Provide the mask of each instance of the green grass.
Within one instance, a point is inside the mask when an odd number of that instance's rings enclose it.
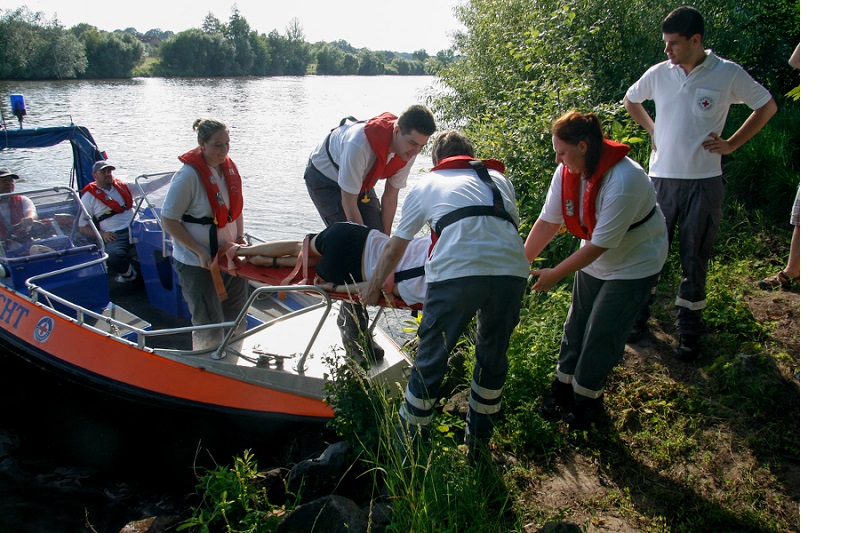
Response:
[[[539,400],[549,387],[570,298],[569,282],[546,294],[528,293],[509,351],[510,368],[505,390],[502,417],[493,440],[496,462],[470,466],[462,443],[463,419],[450,408],[438,413],[431,428],[432,445],[400,451],[396,435],[400,398],[372,386],[358,366],[344,366],[335,371],[336,384],[328,391],[337,414],[332,427],[356,447],[363,465],[374,476],[374,492],[392,505],[389,531],[511,532],[539,528],[548,521],[576,522],[583,528],[602,528],[614,516],[636,530],[651,532],[730,531],[778,532],[800,530],[798,493],[800,444],[799,386],[789,379],[800,362],[773,340],[773,324],[757,322],[747,304],[755,280],[772,271],[787,255],[790,232],[777,231],[767,218],[729,200],[709,273],[709,309],[704,315],[709,328],[699,365],[684,365],[673,358],[673,347],[660,344],[651,353],[630,357],[610,374],[605,393],[605,414],[591,431],[571,432],[540,417]],[[582,464],[600,478],[600,491],[553,506],[539,504],[534,491],[560,467],[570,469]],[[658,338],[675,332],[673,301],[679,281],[675,246],[659,285],[659,296],[651,323]],[[205,501],[221,514],[226,502],[238,498],[209,495]],[[461,342],[457,354],[471,364],[473,348],[470,342]],[[195,516],[195,523],[212,515],[212,510]]]

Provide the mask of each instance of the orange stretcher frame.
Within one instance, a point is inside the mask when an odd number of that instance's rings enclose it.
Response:
[[[229,260],[224,254],[219,254],[217,266],[222,271],[241,278],[273,286],[286,285],[312,284],[321,285],[322,280],[316,280],[317,277],[313,268],[300,266],[290,267],[266,267],[255,265],[240,257],[235,257]],[[389,301],[382,297],[377,305],[382,307],[415,310],[422,310],[422,304],[409,305],[397,296],[393,301]],[[355,302],[359,302],[359,295],[355,292],[325,290],[332,299]]]

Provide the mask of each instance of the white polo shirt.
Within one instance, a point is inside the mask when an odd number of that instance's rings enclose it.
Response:
[[[370,145],[365,133],[365,123],[361,122],[355,123],[348,122],[332,131],[328,147],[335,163],[339,166],[339,170],[332,164],[325,146],[325,138],[316,147],[311,155],[311,160],[314,166],[325,176],[337,182],[342,190],[352,194],[359,194],[366,176],[376,162],[376,155]],[[387,180],[394,187],[400,189],[406,187],[407,179],[416,158],[411,158],[405,166]],[[387,161],[393,158],[394,153],[389,153]]]
[[[529,271],[529,263],[525,256],[523,241],[514,226],[506,220],[491,216],[474,216],[462,219],[447,227],[437,241],[425,266],[426,281],[430,283],[472,276],[511,276],[527,278]],[[493,204],[493,191],[470,169],[437,170],[418,180],[405,199],[399,224],[393,235],[412,242],[425,224],[434,225],[445,215],[463,207]],[[501,194],[505,208],[518,225],[519,219],[513,186],[502,174],[494,170],[489,170],[490,175]]]
[[[703,142],[710,139],[710,132],[721,136],[731,104],[743,103],[756,110],[771,101],[770,93],[737,64],[714,55],[711,50],[706,50],[707,58],[687,75],[682,68],[667,61],[654,65],[627,91],[626,98],[633,103],[641,103],[646,100],[654,100],[656,110],[654,140],[656,148],[651,154],[649,176],[663,178],[698,179],[722,175],[720,154],[710,152],[702,147]]]

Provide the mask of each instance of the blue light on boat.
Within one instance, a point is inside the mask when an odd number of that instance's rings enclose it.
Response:
[[[27,113],[24,98],[22,94],[11,94],[10,97],[12,111],[13,115],[17,117],[19,122],[19,127],[22,128],[22,124],[23,118]]]

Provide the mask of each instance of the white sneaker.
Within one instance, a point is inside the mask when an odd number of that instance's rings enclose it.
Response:
[[[131,264],[128,270],[125,274],[120,275],[116,277],[116,281],[120,283],[129,283],[136,280],[137,274],[134,268]]]

